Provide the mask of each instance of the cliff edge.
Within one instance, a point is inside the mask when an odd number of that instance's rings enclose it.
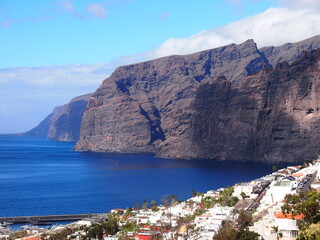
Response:
[[[52,140],[59,141],[75,142],[79,140],[81,120],[84,112],[86,110],[89,99],[91,97],[92,93],[80,96],[74,98],[67,104],[60,106],[55,107],[52,113],[47,116],[44,120],[39,123],[40,124],[22,135],[33,136],[41,136],[46,137]]]
[[[184,56],[172,56],[117,68],[113,74],[103,82],[99,89],[92,95],[82,120],[80,139],[74,148],[79,151],[138,152],[152,152],[162,157],[177,158],[210,158],[219,159],[296,162],[302,159],[313,159],[320,154],[318,124],[319,68],[319,50],[307,51],[320,47],[320,37],[317,37],[294,44],[265,48],[259,50],[252,39],[238,45],[232,44],[222,47]],[[289,62],[282,62],[286,57]],[[302,54],[295,54],[298,50]]]

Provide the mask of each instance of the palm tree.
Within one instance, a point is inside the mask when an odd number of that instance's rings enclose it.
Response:
[[[272,229],[276,234],[277,240],[278,240],[283,237],[283,233],[281,232],[279,232],[278,226],[273,226],[271,227]]]

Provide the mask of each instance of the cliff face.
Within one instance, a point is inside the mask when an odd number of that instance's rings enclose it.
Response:
[[[129,66],[119,67],[101,86],[93,95],[89,102],[88,109],[84,114],[80,140],[76,146],[77,150],[130,152],[149,152],[158,151],[167,145],[178,143],[190,142],[185,136],[190,126],[191,106],[195,98],[198,86],[211,81],[220,75],[224,75],[229,79],[234,82],[252,73],[258,72],[265,64],[264,60],[253,41],[249,40],[241,45],[233,44],[220,48],[185,56],[172,56]],[[183,157],[179,153],[173,157]]]
[[[191,137],[192,149],[199,157],[208,158],[247,160],[272,161],[283,161],[294,162],[317,158],[320,153],[320,128],[319,96],[320,92],[320,50],[315,50],[291,65],[279,63],[275,70],[262,71],[258,74],[247,77],[237,85],[233,85],[225,79],[219,80],[211,84],[204,85],[199,88],[193,107]]]
[[[268,60],[270,64],[274,67],[279,63],[286,61],[287,62],[291,64],[299,59],[303,56],[305,52],[309,52],[313,50],[318,49],[320,48],[320,37],[319,35],[296,43],[288,43],[281,46],[276,47],[272,46],[261,48],[260,50],[265,56]]]
[[[52,113],[47,116],[38,126],[23,134],[30,136],[41,136],[46,137],[52,140],[59,141],[78,141],[80,133],[80,129],[81,121],[83,114],[87,107],[88,101],[92,94],[87,94],[72,99],[69,103],[61,106],[55,107]]]
[[[268,48],[259,50],[251,39],[240,45],[232,45],[184,56],[173,56],[118,68],[100,87],[92,96],[82,120],[81,135],[75,149],[82,151],[145,152],[155,152],[160,156],[174,158],[205,158],[268,161],[296,161],[315,158],[320,152],[317,142],[318,138],[318,113],[317,98],[319,82],[318,68],[319,52],[315,51],[290,65],[286,63],[278,64],[274,71],[272,65],[280,59],[280,50],[272,49],[278,54],[271,54]],[[292,54],[302,44],[291,45],[290,56],[296,60],[302,57]]]

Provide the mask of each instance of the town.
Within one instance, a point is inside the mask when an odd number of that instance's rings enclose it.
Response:
[[[0,226],[0,239],[38,240],[43,239],[100,239],[107,240],[130,239],[141,240],[174,239],[182,240],[187,239],[202,239],[206,240],[213,239],[246,239],[283,240],[306,239],[320,239],[320,159],[297,166],[290,166],[284,169],[273,168],[273,173],[250,182],[238,183],[233,186],[210,191],[203,193],[192,191],[192,198],[180,202],[175,194],[165,197],[160,205],[153,201],[143,200],[143,204],[138,204],[134,208],[120,209],[114,209],[106,214],[96,214],[82,220],[65,225],[56,225],[49,229],[30,225],[23,226],[23,230],[13,231],[3,222]],[[315,238],[306,238],[310,235]]]

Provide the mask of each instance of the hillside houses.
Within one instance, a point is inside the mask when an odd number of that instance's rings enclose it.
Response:
[[[200,229],[200,233],[201,239],[212,239],[216,232],[217,233],[223,222],[223,221],[227,220],[234,221],[237,217],[237,215],[233,213],[233,207],[216,207],[210,209],[206,212],[203,214],[196,217],[194,221],[196,227]]]
[[[298,236],[299,230],[298,226],[300,221],[304,220],[304,216],[300,214],[293,216],[290,214],[286,214],[282,213],[281,208],[284,199],[287,194],[298,194],[302,192],[305,192],[312,188],[317,189],[320,185],[319,179],[320,175],[320,161],[318,160],[304,168],[298,166],[294,167],[288,167],[274,173],[275,178],[267,189],[266,193],[260,201],[260,205],[256,214],[257,215],[267,209],[267,213],[263,218],[263,219],[255,223],[253,229],[266,239],[272,239],[269,237],[275,236],[274,228],[275,228],[284,235],[282,236],[294,239]]]
[[[279,203],[268,209],[268,211],[267,215],[263,217],[264,218],[260,221],[255,223],[253,228],[252,229],[260,234],[260,235],[265,237],[265,239],[268,239],[276,234],[274,229],[275,227],[279,230],[278,231],[282,233],[284,237],[292,238],[296,238],[298,235],[299,230],[298,226],[299,222],[300,221],[305,217],[301,214],[293,217],[291,214],[283,214],[281,210],[281,203]]]
[[[130,209],[114,209],[108,214],[104,214],[81,220],[65,226],[61,226],[48,230],[38,230],[30,231],[23,239],[48,239],[59,234],[65,236],[69,239],[75,239],[79,240],[86,237],[90,229],[94,226],[98,226],[110,218],[117,222],[117,229],[110,235],[104,232],[102,240],[117,240],[124,237],[136,240],[153,240],[161,238],[166,239],[189,239],[194,240],[199,239],[210,240],[218,233],[224,222],[229,222],[234,229],[240,228],[239,215],[244,214],[252,214],[257,219],[250,229],[258,234],[266,240],[275,240],[279,231],[285,239],[295,240],[299,233],[299,222],[304,221],[305,217],[302,213],[293,216],[289,213],[284,214],[281,208],[284,204],[284,199],[287,194],[298,195],[312,188],[320,190],[320,161],[315,161],[311,164],[305,167],[293,166],[278,170],[273,173],[255,180],[216,190],[211,190],[205,193],[197,193],[191,198],[181,202],[175,199],[162,205],[152,208]],[[96,240],[99,236],[91,236],[91,240]]]

